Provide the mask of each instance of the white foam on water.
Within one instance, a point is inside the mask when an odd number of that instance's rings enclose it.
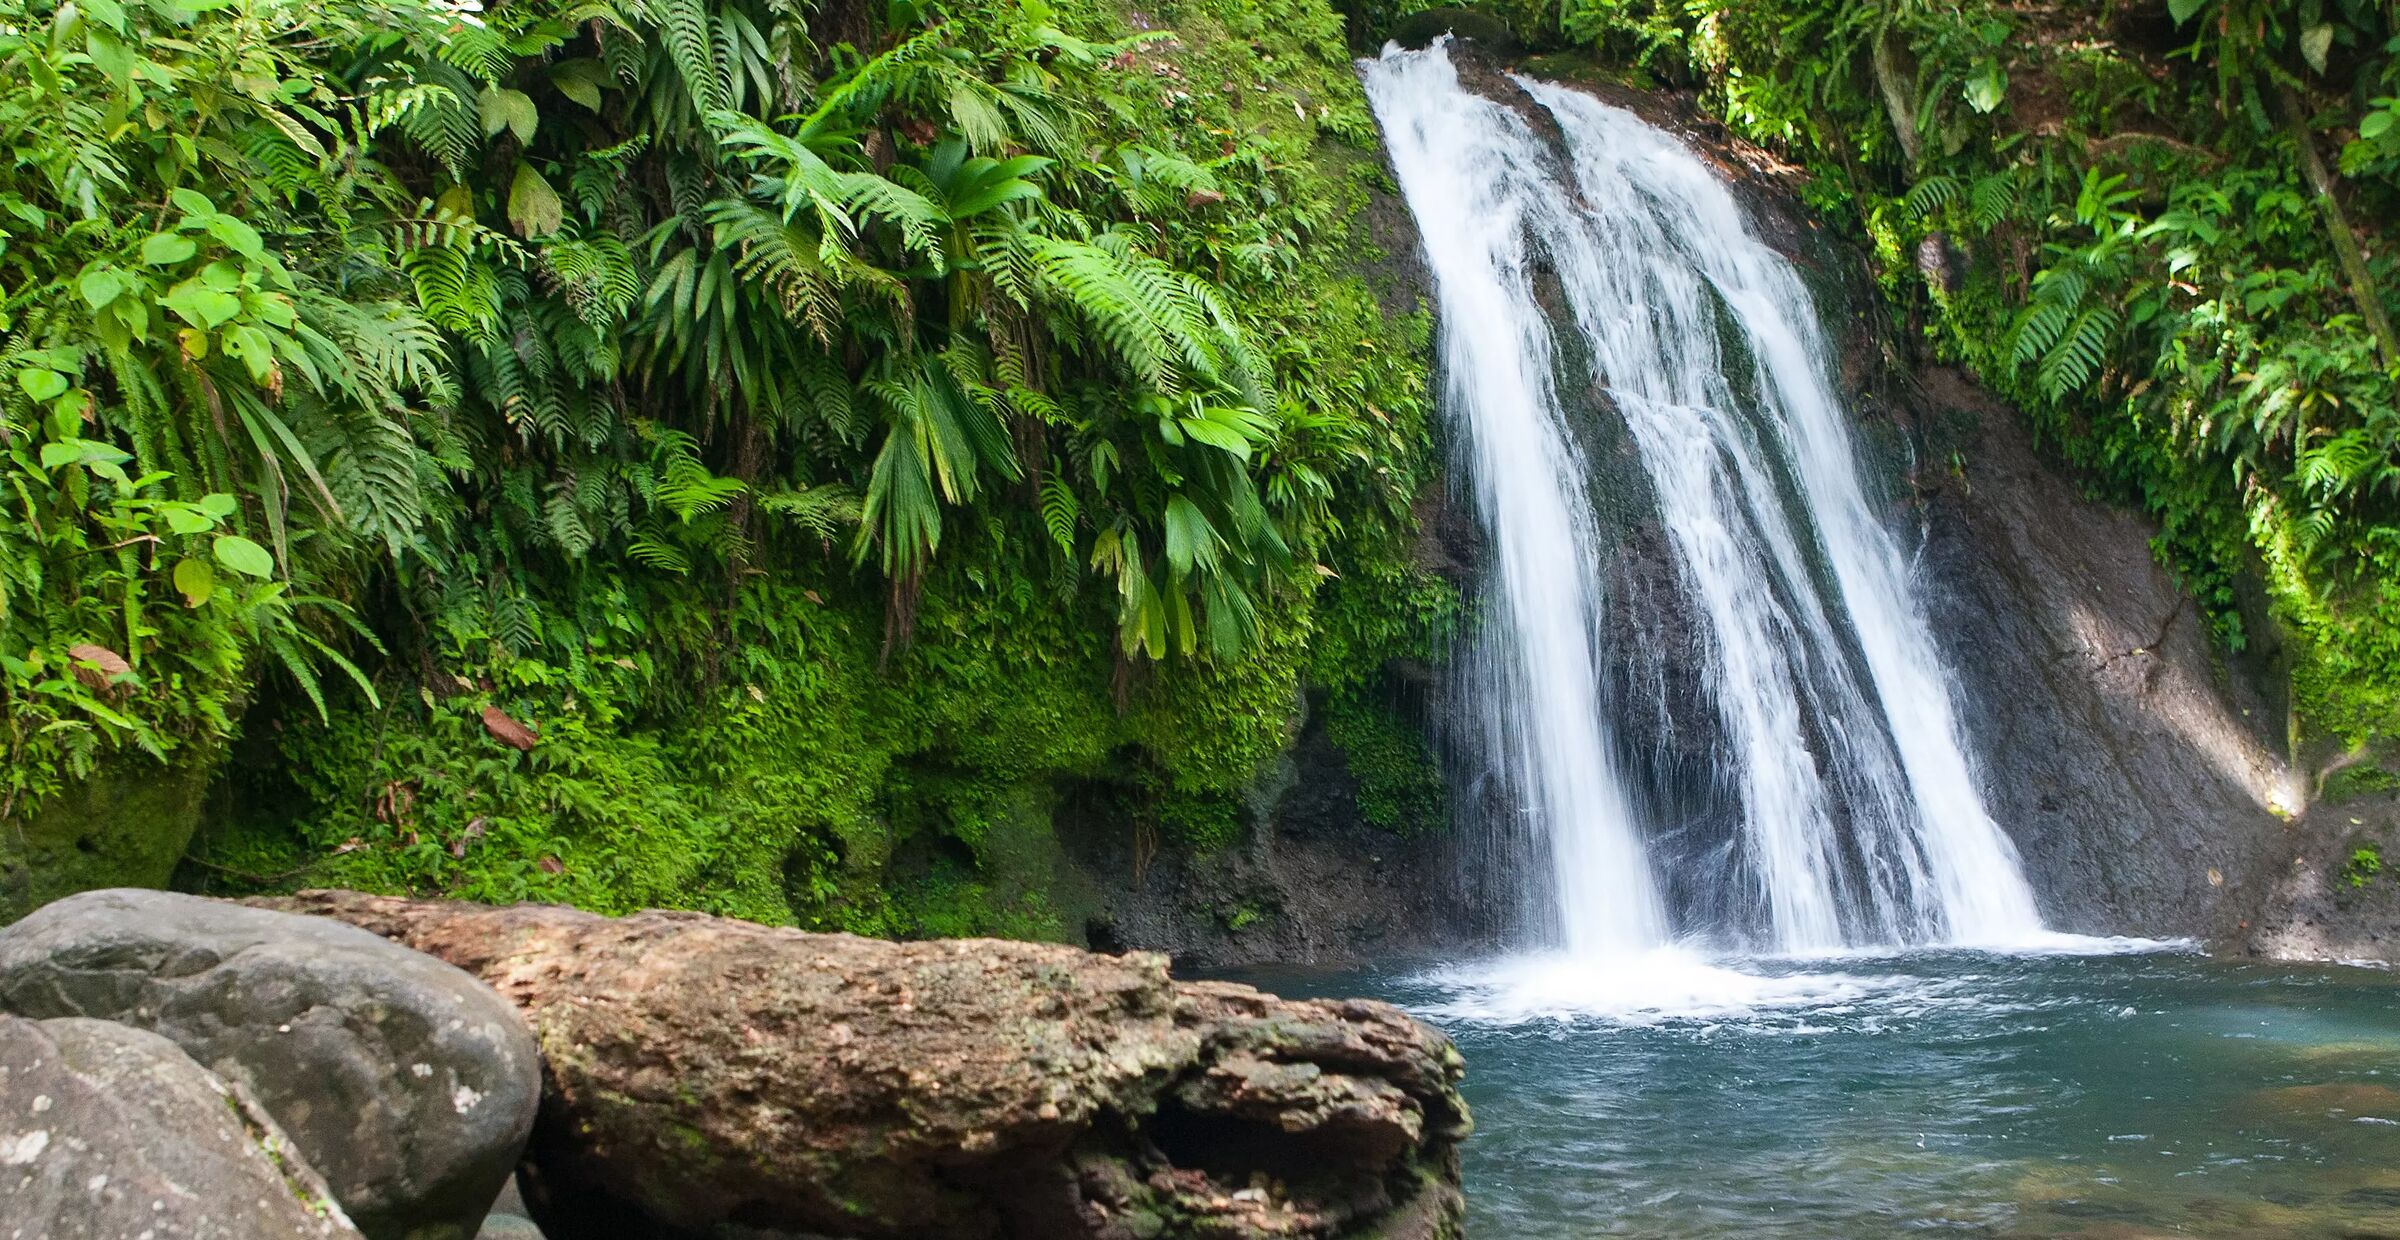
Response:
[[[1868,947],[1760,955],[1712,954],[1681,944],[1596,959],[1561,950],[1522,953],[1442,966],[1410,980],[1433,993],[1407,1005],[1430,1020],[1494,1026],[1590,1021],[1631,1027],[1683,1023],[1738,1026],[1747,1032],[1824,1033],[1832,1027],[1807,1022],[1809,1014],[1829,1019],[1859,1018],[1862,1031],[1875,1032],[1887,1021],[1920,1018],[1937,1010],[1973,1010],[1989,1017],[2082,1002],[2068,995],[2035,1000],[1996,998],[1981,973],[1957,971],[1955,961],[1980,957],[2000,967],[2015,959],[2197,952],[2192,941],[2045,933],[1999,947]],[[1954,963],[1936,975],[1863,969],[1827,970],[1826,965],[1901,967],[1931,957]]]
[[[1441,992],[1440,998],[1415,1006],[1431,1019],[1498,1025],[1585,1020],[1644,1025],[1675,1021],[1736,1021],[1766,1014],[1840,1005],[1907,983],[1913,979],[1832,973],[1773,974],[1720,965],[1687,948],[1672,946],[1598,959],[1561,952],[1530,953],[1447,967],[1418,979]]]

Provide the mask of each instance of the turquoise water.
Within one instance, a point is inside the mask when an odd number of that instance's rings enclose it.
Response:
[[[2400,977],[2372,968],[2224,962],[2186,952],[2005,955],[1947,952],[1707,964],[1672,952],[1611,972],[1537,960],[1429,973],[1251,974],[1243,979],[1286,993],[1381,995],[1446,1029],[1465,1051],[1478,1130],[1465,1149],[1472,1236],[1523,1240],[1588,1237],[1859,1237],[1960,1234],[2023,1237],[2400,1237]]]

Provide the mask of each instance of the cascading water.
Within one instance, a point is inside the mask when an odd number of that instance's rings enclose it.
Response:
[[[1942,668],[1898,544],[1871,509],[1808,292],[1789,263],[1757,238],[1730,189],[1675,139],[1582,93],[1518,78],[1524,105],[1555,120],[1564,150],[1544,141],[1519,111],[1462,88],[1445,42],[1419,52],[1390,50],[1361,70],[1437,284],[1447,404],[1492,550],[1489,625],[1469,663],[1490,752],[1513,799],[1547,847],[1550,875],[1532,903],[1568,957],[1587,959],[1666,941],[1671,927],[1617,763],[1600,679],[1612,646],[1600,623],[1602,546],[1586,491],[1586,471],[1560,400],[1562,384],[1596,388],[1630,431],[1704,649],[1726,780],[1741,812],[1728,852],[1745,891],[1738,925],[1686,927],[1785,951],[1874,943],[2008,943],[2040,933],[2040,921],[2013,847],[1981,805]],[[1554,316],[1537,295],[1537,273],[1554,274],[1563,308]]]

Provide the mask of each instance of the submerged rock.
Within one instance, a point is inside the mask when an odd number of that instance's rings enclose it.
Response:
[[[494,908],[320,892],[265,903],[348,921],[474,972],[521,1006],[541,1042],[549,1083],[522,1176],[528,1205],[551,1240],[739,1234],[904,1237],[1448,1237],[1458,1230],[1457,1143],[1471,1126],[1455,1088],[1463,1064],[1445,1037],[1383,1003],[1285,1000],[1232,984],[1172,982],[1159,955],[1100,956],[1056,945],[980,940],[898,943],[772,928],[689,913],[651,912],[615,920],[557,907]]]
[[[0,932],[0,1009],[33,1018],[80,1016],[118,1021],[162,1034],[203,1065],[253,1094],[331,1184],[336,1197],[368,1236],[398,1240],[462,1240],[473,1235],[525,1143],[540,1093],[540,1060],[525,1024],[510,1004],[459,969],[340,923],[159,891],[113,890],[85,893],[47,906]]]
[[[359,1235],[275,1122],[243,1092],[231,1088],[163,1037],[123,1025],[90,1019],[28,1020],[0,1014],[0,1235],[57,1240],[123,1240],[138,1236],[177,1240],[312,1240]]]

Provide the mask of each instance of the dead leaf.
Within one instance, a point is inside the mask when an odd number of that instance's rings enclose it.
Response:
[[[104,647],[85,643],[71,646],[67,652],[79,665],[74,670],[77,677],[90,688],[99,689],[106,688],[119,677],[130,675],[133,670],[123,657]]]
[[[529,751],[535,746],[538,736],[531,728],[515,720],[495,706],[487,706],[481,713],[481,720],[489,733],[502,743],[521,751]]]
[[[554,856],[544,855],[537,863],[538,868],[544,873],[554,875],[563,874],[565,868],[562,862]]]
[[[354,836],[345,840],[333,850],[333,855],[340,855],[359,850],[367,846],[363,840]]]
[[[1186,207],[1194,209],[1223,202],[1226,196],[1221,192],[1207,189],[1194,189],[1187,194]]]
[[[488,832],[488,824],[485,818],[478,816],[471,819],[465,828],[465,837],[471,839],[480,838]]]

